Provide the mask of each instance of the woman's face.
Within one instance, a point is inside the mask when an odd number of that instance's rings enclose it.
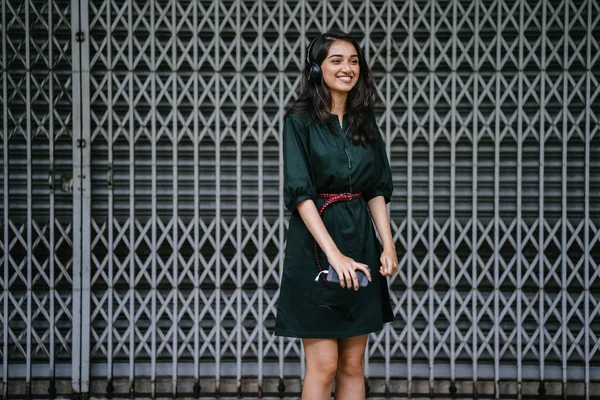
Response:
[[[351,43],[345,41],[335,40],[331,45],[326,56],[321,65],[322,74],[324,82],[329,88],[333,95],[338,94],[346,95],[357,83],[360,73],[359,61],[356,49]]]

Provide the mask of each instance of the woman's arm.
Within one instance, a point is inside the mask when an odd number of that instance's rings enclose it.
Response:
[[[297,205],[297,209],[304,223],[327,257],[328,261],[338,274],[340,278],[340,286],[351,288],[353,285],[355,290],[359,290],[358,281],[355,270],[359,269],[363,271],[370,282],[371,276],[367,265],[354,261],[352,258],[344,256],[340,251],[331,237],[325,226],[313,200],[308,199],[301,202]]]
[[[397,272],[398,263],[394,241],[393,240],[388,216],[385,201],[383,196],[377,196],[369,200],[367,204],[376,227],[383,244],[383,250],[380,258],[381,264],[380,271],[383,276],[390,276]]]

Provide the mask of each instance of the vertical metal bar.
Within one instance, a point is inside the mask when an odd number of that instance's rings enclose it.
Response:
[[[568,282],[567,269],[567,226],[568,222],[567,217],[567,146],[569,133],[567,124],[568,120],[568,100],[569,94],[568,90],[569,50],[569,0],[564,0],[564,7],[565,12],[564,19],[563,54],[563,78],[562,141],[561,205],[561,295],[562,310],[561,311],[561,329],[562,347],[561,351],[562,375],[562,395],[563,399],[567,399],[567,362],[568,354],[567,332],[568,328],[567,319],[568,310],[567,297]]]
[[[372,0],[370,0],[366,2],[365,1],[364,24],[366,30],[364,38],[363,53],[368,64],[371,65],[370,48],[370,39],[372,32],[370,22],[370,4]],[[385,6],[389,11],[390,3],[386,1]],[[386,38],[389,30],[386,26]],[[387,64],[386,67],[387,70]]]
[[[81,210],[82,214],[81,227],[81,247],[82,251],[81,264],[81,296],[82,312],[81,323],[82,328],[81,335],[81,393],[89,393],[90,365],[90,344],[91,330],[90,319],[91,313],[90,308],[91,294],[90,290],[91,276],[91,149],[90,98],[90,85],[89,68],[90,64],[89,53],[89,43],[88,2],[81,2],[80,10],[82,39],[81,44],[81,134],[82,141],[81,188]]]
[[[456,133],[456,113],[452,111],[451,120],[451,171],[450,185],[450,238],[451,254],[450,265],[450,289],[451,293],[450,306],[450,314],[451,318],[450,325],[451,334],[450,341],[450,364],[451,392],[455,390],[456,372],[456,333],[457,329],[456,312],[456,256],[456,195],[456,149],[458,136]],[[451,38],[452,54],[452,73],[451,92],[452,110],[457,110],[457,96],[456,91],[458,62],[457,61],[457,0],[452,0],[452,34]]]
[[[114,252],[115,248],[114,241],[114,149],[113,126],[113,112],[108,112],[108,119],[107,136],[108,144],[107,148],[108,154],[108,170],[109,174],[108,181],[108,219],[107,223],[108,235],[108,258],[107,262],[108,272],[108,319],[107,372],[108,387],[112,389],[113,373],[114,330],[113,323],[115,318],[113,309],[114,295]],[[113,105],[113,70],[114,68],[112,56],[112,20],[112,2],[108,2],[106,7],[107,33],[107,57],[108,69],[107,100],[109,105]]]
[[[501,62],[501,48],[502,32],[500,28],[502,25],[502,1],[497,1],[496,39],[495,48],[496,46],[495,71],[494,76],[496,85],[494,119],[495,123],[494,138],[494,221],[493,227],[494,231],[493,243],[494,243],[493,257],[494,271],[494,342],[494,388],[495,398],[498,400],[500,396],[499,384],[500,376],[500,342],[499,331],[501,327],[500,320],[500,300],[499,296],[500,288],[500,281],[499,261],[500,257],[499,246],[500,210],[500,204],[499,200],[500,190],[500,148],[501,136],[500,125],[501,97],[500,74],[499,70]]]
[[[408,39],[409,43],[408,50],[408,106],[408,129],[407,136],[408,138],[407,149],[407,239],[409,255],[407,259],[407,290],[409,294],[407,297],[407,313],[409,326],[407,336],[407,394],[409,398],[412,394],[413,360],[413,325],[414,321],[413,308],[413,298],[415,294],[413,284],[413,213],[413,143],[414,139],[413,122],[414,118],[413,109],[413,89],[415,77],[414,72],[414,57],[413,57],[415,41],[414,22],[414,3],[410,1],[409,8],[409,32]]]
[[[2,129],[3,131],[3,180],[4,184],[3,209],[4,213],[3,218],[4,257],[3,258],[3,279],[4,283],[3,292],[3,320],[4,322],[2,335],[3,339],[2,348],[3,346],[3,396],[7,399],[8,391],[8,372],[9,368],[8,359],[8,341],[9,319],[8,305],[9,299],[9,260],[10,256],[9,237],[9,208],[8,189],[9,185],[8,164],[9,145],[8,118],[7,61],[7,55],[6,2],[7,0],[1,0],[2,14],[2,64],[3,68],[2,73],[2,87],[3,105],[2,109],[3,123]]]
[[[284,24],[284,11],[286,0],[280,0],[278,5],[279,7],[279,35],[278,64],[280,69],[284,64],[284,44],[282,39],[285,33]],[[284,390],[284,364],[285,354],[283,337],[279,337],[278,356],[279,389],[280,395]],[[283,196],[279,196],[278,207],[278,220],[279,226],[278,235],[279,243],[283,246],[284,240],[285,217],[284,214]],[[278,162],[279,166],[278,171],[278,193],[283,193],[283,136],[281,135],[279,139],[278,148],[279,157]],[[279,132],[282,133],[283,121],[283,117],[285,110],[283,101],[278,101],[278,120]],[[284,86],[285,76],[283,72],[279,72],[279,88],[278,99],[284,99]],[[306,32],[304,6],[301,9],[301,26],[304,37],[299,40],[306,42]],[[279,257],[279,274],[280,280],[283,275],[284,261],[284,257]],[[302,46],[301,53],[304,59],[306,55],[304,46]],[[304,65],[303,61],[300,65]]]
[[[48,100],[48,125],[50,181],[49,206],[49,258],[48,262],[49,266],[49,328],[49,357],[50,385],[51,389],[54,388],[55,368],[55,300],[56,294],[54,269],[55,265],[55,185],[55,157],[54,153],[55,147],[54,120],[54,87],[53,82],[54,66],[53,47],[54,41],[52,0],[48,0]]]
[[[133,39],[134,35],[133,28],[133,0],[128,0],[128,19],[127,56],[128,71],[127,76],[129,83],[128,87],[129,91],[129,157],[129,289],[129,382],[129,390],[131,396],[135,396],[135,356],[136,352],[135,331],[135,282],[136,264],[135,260],[136,256],[135,223],[135,142],[134,121],[135,117],[134,108],[134,101],[135,97],[132,72],[133,68]]]
[[[435,301],[435,284],[434,286],[435,274],[434,269],[435,243],[434,232],[435,226],[434,222],[435,216],[434,211],[435,201],[434,197],[435,169],[434,159],[435,155],[435,130],[434,126],[435,100],[435,71],[433,70],[435,63],[435,8],[436,0],[430,0],[430,25],[429,38],[430,42],[429,55],[429,71],[428,75],[429,79],[429,137],[427,138],[429,143],[428,160],[428,235],[427,243],[428,251],[428,319],[429,346],[428,350],[429,356],[429,391],[432,396],[434,392],[434,376],[435,348],[435,339],[434,335],[435,327],[434,315],[435,311],[434,305]]]
[[[216,248],[219,253],[222,249],[221,238],[221,229],[222,225],[221,216],[221,205],[220,201],[221,195],[221,170],[220,166],[221,152],[221,117],[220,119],[221,108],[220,77],[215,78],[215,131],[214,133],[215,147],[215,236]],[[221,303],[222,293],[221,270],[221,257],[217,256],[215,261],[216,265],[216,281],[215,285],[216,297],[216,321],[221,324]],[[221,342],[221,329],[216,329],[216,361],[215,369],[216,379],[216,392],[220,393],[221,354],[222,349]],[[220,49],[219,45],[221,32],[220,33],[221,26],[219,18],[220,5],[216,4],[214,8],[215,10],[215,31],[218,33],[215,41],[215,64],[219,69],[221,65],[220,56]]]
[[[30,21],[30,0],[25,0],[25,29],[26,67],[25,80],[26,78],[26,97],[27,101],[26,108],[26,143],[27,165],[26,169],[27,183],[27,220],[26,224],[27,228],[27,310],[27,322],[26,345],[27,352],[26,357],[26,390],[27,396],[31,396],[32,350],[32,281],[33,277],[32,264],[32,197],[32,137],[31,120],[32,116],[31,103],[31,57],[30,34],[31,30]]]
[[[524,116],[523,109],[524,103],[523,99],[524,61],[523,46],[524,48],[524,0],[519,0],[519,20],[518,75],[518,106],[517,135],[518,139],[517,150],[517,199],[516,234],[517,248],[518,255],[516,261],[517,299],[516,297],[517,309],[517,382],[517,396],[519,400],[522,398],[522,365],[523,361],[522,350],[522,332],[523,328],[522,311],[523,292],[522,273],[522,256],[523,252],[522,235],[522,184],[523,180],[522,176],[523,172],[523,122]]]
[[[258,122],[258,191],[259,195],[258,202],[258,247],[259,251],[258,264],[258,319],[261,325],[265,322],[263,305],[264,299],[264,258],[262,254],[264,251],[264,187],[263,183],[264,175],[264,140],[263,136],[264,128],[264,118],[263,101],[259,101],[257,105],[257,111],[259,115]],[[259,0],[258,9],[258,65],[260,78],[258,81],[258,99],[263,99],[264,91],[264,81],[265,77],[264,73],[265,67],[263,59],[263,33],[264,29],[263,22],[263,0]],[[264,367],[264,331],[261,327],[258,331],[258,392],[260,398],[262,394]]]
[[[479,328],[477,323],[478,317],[477,296],[478,292],[477,277],[478,253],[478,223],[477,200],[478,187],[477,183],[478,171],[478,141],[479,139],[478,130],[479,83],[481,66],[479,62],[479,46],[480,40],[479,33],[479,26],[480,22],[479,15],[479,0],[475,4],[474,35],[475,39],[474,44],[473,63],[475,70],[472,72],[474,76],[473,83],[473,93],[472,116],[473,120],[472,147],[472,233],[472,241],[471,292],[472,336],[472,345],[473,397],[477,398],[478,392],[477,388],[478,374],[478,351],[477,342]]]
[[[348,32],[348,11],[349,5],[348,0],[343,0],[342,8],[343,14],[343,26],[342,28],[344,32]]]
[[[544,200],[545,158],[545,112],[546,100],[545,85],[546,81],[545,76],[541,79],[540,96],[540,102],[541,106],[540,115],[540,126],[539,135],[540,147],[539,156],[540,160],[539,169],[539,203],[538,208],[539,212],[538,227],[538,251],[539,273],[538,281],[540,286],[539,295],[539,315],[542,322],[545,318],[545,305],[544,300],[545,296],[544,249],[544,235],[545,229]],[[540,74],[545,75],[547,66],[546,53],[547,25],[547,0],[543,0],[542,11],[541,59],[542,70]],[[543,392],[545,387],[545,345],[544,324],[540,324],[539,330],[540,378],[540,391]]]
[[[590,294],[590,228],[590,169],[591,127],[591,116],[592,112],[591,89],[592,48],[591,47],[593,26],[592,25],[592,1],[588,0],[586,47],[586,85],[585,136],[584,185],[584,298],[584,315],[585,319],[584,328],[584,340],[585,400],[590,400],[590,365],[591,361],[590,352],[590,307],[591,303]]]
[[[321,29],[321,33],[323,33],[329,29],[329,25],[327,23],[327,6],[328,0],[322,0],[321,6],[322,14],[321,12],[322,22]]]
[[[157,238],[157,155],[156,141],[158,136],[157,133],[156,115],[157,111],[156,90],[156,58],[155,49],[157,44],[155,34],[156,29],[155,22],[155,3],[150,1],[150,24],[149,31],[150,51],[150,84],[151,120],[151,130],[150,134],[151,146],[151,216],[150,214],[151,222],[151,286],[150,290],[151,302],[150,332],[151,338],[151,353],[150,357],[151,367],[151,388],[152,398],[156,397],[156,375],[157,353],[156,332],[158,328],[157,303]],[[171,39],[175,39],[173,35]]]
[[[78,0],[72,0],[71,4],[72,36],[72,47],[73,122],[72,134],[73,162],[73,235],[72,303],[73,311],[72,357],[72,391],[76,393],[81,392],[81,357],[82,353],[81,340],[81,276],[82,242],[81,233],[82,217],[81,210],[82,206],[81,199],[81,180],[76,178],[81,174],[82,155],[77,143],[81,136],[81,130],[82,106],[80,101],[81,97],[81,46],[74,44],[78,43],[80,27],[80,5]]]
[[[241,0],[236,0],[236,22],[235,49],[236,53],[235,60],[235,80],[236,88],[235,92],[236,111],[235,115],[236,126],[235,128],[236,156],[236,246],[235,264],[236,266],[236,290],[235,294],[236,298],[236,378],[238,393],[241,393],[242,341],[242,337],[241,333],[243,327],[242,320],[243,276],[241,251],[242,253],[242,203],[241,198],[242,186],[241,179],[242,162],[241,158],[242,150],[242,135],[241,122],[242,104],[241,87],[242,73],[241,66],[242,62],[241,49]]]
[[[173,398],[177,398],[177,382],[178,370],[177,365],[179,349],[178,344],[178,289],[179,283],[178,266],[179,243],[178,190],[178,184],[179,180],[178,171],[178,144],[179,140],[178,123],[178,116],[177,111],[178,107],[177,78],[177,72],[172,72],[173,76],[172,83],[172,119],[172,150],[173,180],[172,184],[173,196],[172,206],[173,208],[173,244],[174,248],[172,253],[173,263],[172,291],[173,305],[173,326],[172,331],[173,335],[172,342],[172,392]],[[177,31],[177,5],[176,1],[171,1],[171,22],[172,32],[171,37],[173,42],[172,49],[172,61],[175,70],[178,70],[177,63],[177,42],[178,38]],[[152,46],[153,51],[156,46]],[[156,70],[155,64],[153,69]]]
[[[193,289],[194,303],[193,323],[194,341],[194,352],[193,356],[194,364],[194,393],[199,396],[200,388],[200,336],[199,332],[200,318],[200,270],[199,259],[200,247],[199,243],[200,231],[199,222],[200,218],[199,213],[199,148],[200,144],[199,133],[200,128],[199,123],[199,96],[200,94],[198,86],[199,76],[199,54],[198,49],[199,45],[198,34],[197,30],[192,34],[194,67],[193,74],[193,144],[194,142],[193,153],[194,164],[193,171],[193,182],[194,192],[193,196],[194,208],[194,261],[194,285]],[[198,26],[198,6],[196,3],[193,9],[193,26],[197,29]]]

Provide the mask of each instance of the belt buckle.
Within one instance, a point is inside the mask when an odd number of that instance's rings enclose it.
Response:
[[[351,201],[353,199],[352,194],[353,193],[343,193],[343,197],[344,196],[346,197],[346,201]]]

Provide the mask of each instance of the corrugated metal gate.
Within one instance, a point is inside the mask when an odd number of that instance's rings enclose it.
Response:
[[[118,392],[114,382],[124,378],[133,394],[140,376],[149,376],[154,394],[158,380],[167,378],[171,392],[220,390],[221,377],[256,377],[259,385],[270,377],[301,377],[303,369],[301,342],[272,336],[287,215],[281,200],[280,128],[285,105],[299,88],[299,74],[308,40],[328,28],[339,28],[361,37],[383,99],[378,118],[388,146],[396,188],[390,211],[402,269],[390,284],[398,320],[369,339],[367,376],[407,380],[406,392],[416,392],[414,381],[425,379],[432,394],[439,380],[493,381],[498,398],[502,381],[523,382],[563,382],[584,381],[587,396],[593,393],[588,384],[600,378],[600,86],[600,1],[583,1],[207,1],[16,1],[2,0],[1,110],[2,198],[0,319],[3,391],[6,396],[10,382],[23,378],[30,393],[32,378],[47,378],[52,393],[55,379],[71,376],[74,392]],[[216,379],[213,390],[198,386],[204,376]]]

